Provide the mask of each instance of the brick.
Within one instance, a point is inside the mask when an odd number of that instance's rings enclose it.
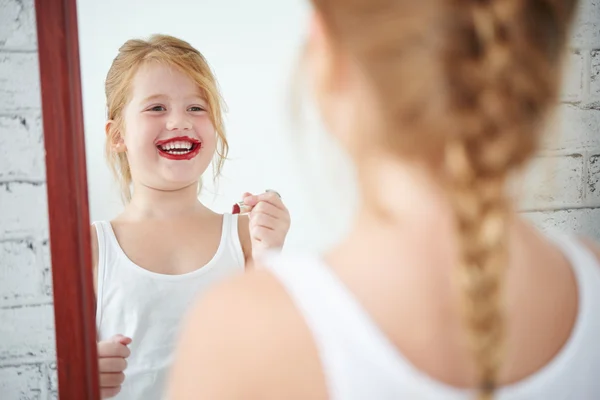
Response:
[[[556,231],[581,235],[600,240],[600,208],[589,208],[585,209],[576,209],[523,213],[524,216],[543,231],[549,232]]]
[[[0,10],[3,10],[0,14],[0,49],[6,49],[35,50],[37,41],[34,4],[34,0],[0,0]]]
[[[7,301],[13,303],[19,300],[28,300],[41,298],[43,294],[44,282],[44,276],[42,266],[38,264],[38,260],[35,247],[31,241],[25,240],[19,241],[10,241],[0,242],[0,306]]]
[[[563,101],[572,102],[577,102],[582,99],[583,81],[583,64],[584,66],[583,55],[579,52],[569,54],[567,59],[567,63],[563,77],[563,84],[561,98]]]
[[[47,231],[47,205],[46,184],[36,184],[17,182],[12,183],[0,183],[0,236],[5,235],[28,235],[32,232]]]
[[[41,109],[41,104],[39,74],[37,53],[0,53],[0,110],[7,112],[22,109]]]
[[[593,149],[600,149],[600,110],[590,109],[581,109],[572,105],[563,105],[558,107],[556,115],[550,122],[549,130],[542,140],[542,148],[548,150],[558,150],[579,151]]]
[[[43,277],[44,294],[47,296],[52,297],[53,295],[52,279],[51,262],[51,258],[48,239],[42,242],[41,252]]]
[[[558,208],[580,204],[582,200],[584,191],[584,181],[583,177],[584,163],[584,157],[580,154],[573,154],[568,156],[548,157],[540,157],[534,160],[527,172],[525,176],[524,185],[525,190],[521,191],[524,195],[521,201],[522,209]]]
[[[12,178],[27,178],[37,180],[44,180],[45,172],[45,163],[44,144],[41,117],[39,113],[31,117],[19,116],[0,116],[0,180],[8,180]]]
[[[43,368],[41,365],[23,365],[19,366],[14,366],[0,367],[0,391],[2,399],[11,400],[47,400],[42,398]]]
[[[587,194],[587,198],[588,204],[592,205],[596,207],[600,207],[600,154],[589,156],[588,165],[588,171]]]
[[[54,361],[48,365],[48,386],[51,392],[55,393],[58,392],[58,382],[57,365]]]
[[[571,39],[571,46],[578,48],[594,48],[600,47],[600,0],[582,0],[576,17],[574,29]]]
[[[17,307],[0,309],[0,339],[0,360],[15,359],[15,358],[24,359],[33,357],[38,358],[55,358],[55,352],[54,316],[52,305],[38,305],[40,306]]]
[[[591,52],[590,82],[590,97],[589,101],[593,106],[600,102],[600,51],[595,50]]]

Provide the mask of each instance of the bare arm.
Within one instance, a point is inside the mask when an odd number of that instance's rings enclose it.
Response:
[[[93,283],[95,296],[97,299],[97,285],[98,257],[99,259],[98,252],[98,238],[96,229],[93,225],[90,227],[91,235],[91,239],[92,261],[92,267]]]
[[[253,260],[252,255],[252,249],[251,238],[249,228],[249,219],[248,215],[240,215],[238,218],[238,233],[243,252],[244,254],[245,268],[248,269],[252,268],[252,264]]]

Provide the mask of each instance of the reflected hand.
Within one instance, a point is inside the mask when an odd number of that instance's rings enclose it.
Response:
[[[124,371],[127,366],[126,358],[130,355],[130,349],[126,346],[131,343],[132,339],[121,335],[116,335],[105,341],[101,341],[97,343],[98,356],[99,360],[99,376],[101,396],[102,399],[110,398],[116,396],[120,391],[125,378]]]
[[[252,211],[249,212],[249,225],[253,258],[255,258],[263,251],[269,249],[279,249],[283,247],[291,223],[289,211],[284,204],[280,196],[276,192],[271,191],[256,195],[249,193],[245,193],[243,197],[243,204]]]

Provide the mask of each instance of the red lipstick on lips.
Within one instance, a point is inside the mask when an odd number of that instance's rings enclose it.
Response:
[[[156,142],[156,147],[160,156],[172,160],[189,160],[195,157],[199,152],[202,146],[199,140],[185,136],[180,137],[176,137],[163,140]]]

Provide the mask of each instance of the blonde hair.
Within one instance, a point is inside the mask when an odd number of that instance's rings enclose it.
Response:
[[[511,173],[521,169],[537,148],[545,118],[557,99],[561,66],[569,28],[577,0],[414,0],[400,1],[378,0],[312,0],[334,43],[335,50],[352,56],[366,75],[379,98],[387,129],[373,138],[395,155],[423,159],[439,171],[453,204],[460,251],[460,266],[456,276],[462,292],[463,317],[476,367],[479,397],[485,399],[492,398],[502,360],[505,341],[505,322],[502,303],[502,280],[507,264],[507,229],[505,223],[511,205],[506,191],[507,181]]]
[[[226,137],[222,113],[225,106],[219,91],[216,80],[207,62],[201,53],[188,43],[172,36],[156,34],[145,40],[135,39],[129,40],[120,47],[118,55],[114,60],[107,75],[105,86],[108,119],[115,121],[107,134],[105,150],[107,160],[114,175],[120,184],[122,199],[127,204],[131,199],[131,186],[132,178],[126,153],[115,153],[112,147],[116,139],[124,133],[126,127],[122,112],[130,98],[132,79],[142,64],[152,61],[165,63],[189,76],[198,86],[208,102],[210,117],[217,134],[217,157],[214,162],[214,179],[220,174],[229,149]]]

